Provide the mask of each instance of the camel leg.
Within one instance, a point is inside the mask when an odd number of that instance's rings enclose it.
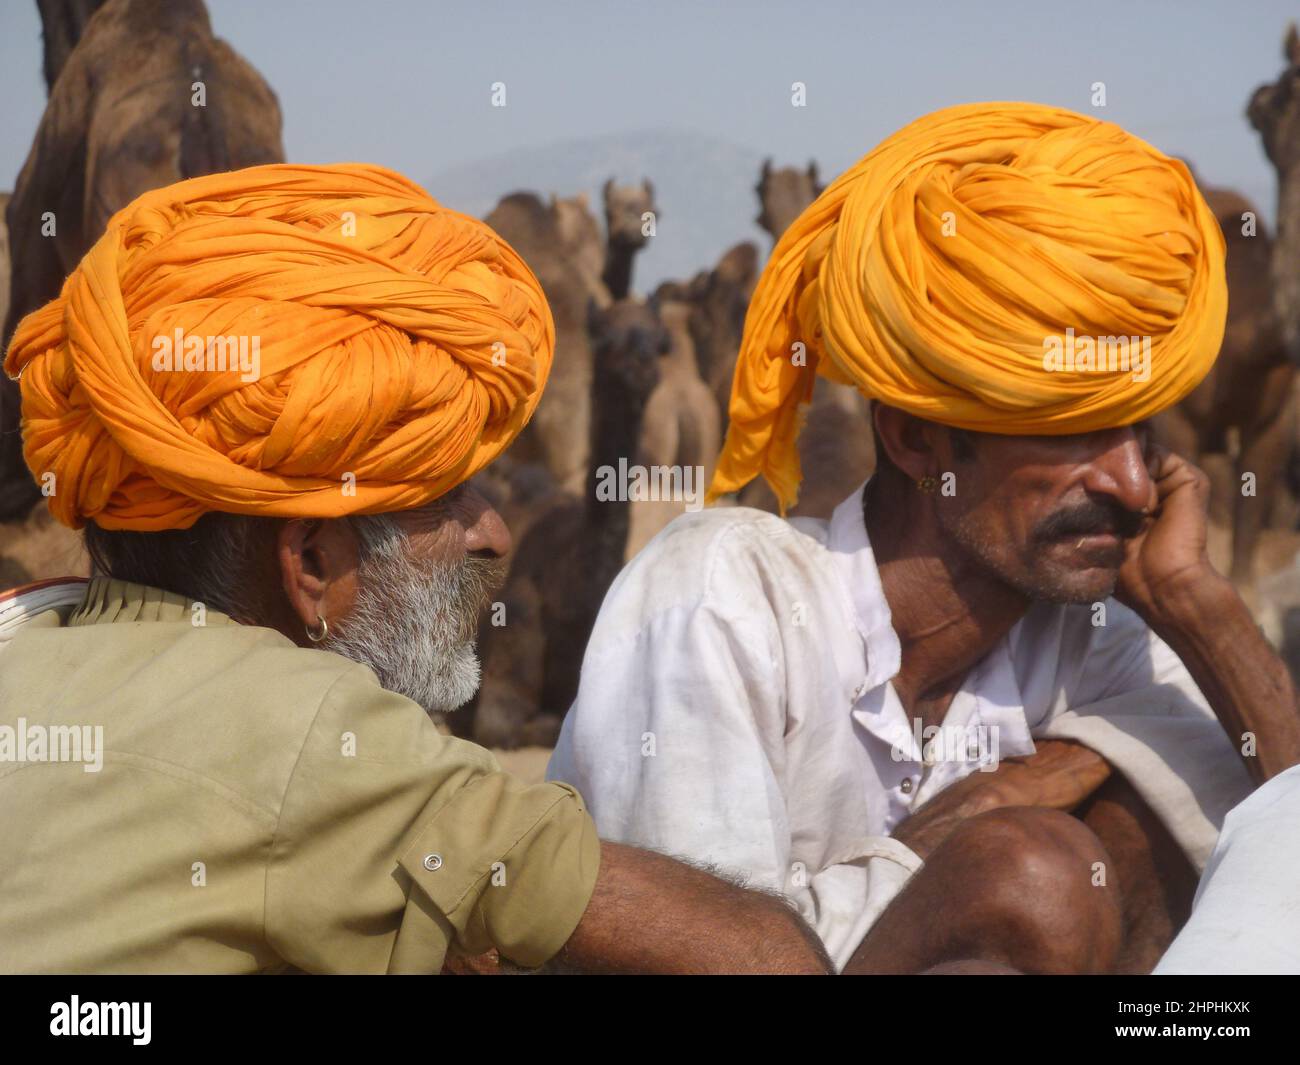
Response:
[[[1261,530],[1267,521],[1276,491],[1281,488],[1288,454],[1292,413],[1289,403],[1295,371],[1290,364],[1271,367],[1260,385],[1263,400],[1255,419],[1242,427],[1240,452],[1237,464],[1237,481],[1233,512],[1233,546],[1230,576],[1238,584],[1249,586],[1253,583],[1255,551]],[[1242,476],[1254,473],[1255,495],[1242,495]]]
[[[1075,813],[1100,841],[1113,860],[1106,872],[1118,884],[1122,901],[1124,929],[1123,942],[1114,972],[1134,974],[1149,973],[1188,918],[1197,883],[1197,874],[1180,847],[1128,781],[1116,773]]]

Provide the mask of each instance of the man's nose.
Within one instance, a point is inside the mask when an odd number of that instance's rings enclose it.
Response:
[[[487,551],[498,557],[505,557],[512,549],[512,537],[502,517],[483,496],[476,492],[472,492],[473,502],[476,511],[465,527],[465,547],[467,553]]]
[[[1154,485],[1146,464],[1144,436],[1130,426],[1113,431],[1108,447],[1090,464],[1084,483],[1089,492],[1110,496],[1129,512],[1140,512],[1153,505],[1155,494]]]

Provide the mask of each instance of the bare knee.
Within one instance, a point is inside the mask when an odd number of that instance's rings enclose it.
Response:
[[[944,863],[962,871],[973,912],[967,957],[988,957],[1030,972],[1105,972],[1113,966],[1122,942],[1122,911],[1116,887],[1108,882],[1110,859],[1097,836],[1079,820],[1057,810],[1011,806],[971,818],[940,847],[927,864]],[[1003,952],[989,954],[988,936],[1002,937]]]
[[[961,959],[952,961],[943,962],[923,971],[920,975],[1022,975],[1020,971],[1004,964],[980,959]]]

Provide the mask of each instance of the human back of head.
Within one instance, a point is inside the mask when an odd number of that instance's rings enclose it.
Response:
[[[6,371],[22,376],[24,454],[58,521],[88,530],[88,546],[105,574],[208,601],[245,621],[279,628],[298,642],[356,640],[360,626],[345,621],[355,608],[392,620],[403,612],[382,602],[430,585],[413,570],[402,585],[394,565],[443,574],[441,599],[414,604],[455,648],[472,644],[472,618],[509,542],[499,518],[465,483],[506,448],[536,408],[550,368],[555,330],[539,284],[517,254],[485,224],[442,207],[415,184],[381,167],[344,163],[331,166],[272,165],[195,179],[146,193],[119,212],[53,301],[21,322],[7,354]]]

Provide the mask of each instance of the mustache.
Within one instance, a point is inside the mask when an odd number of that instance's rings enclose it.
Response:
[[[505,585],[509,569],[509,560],[485,552],[468,554],[449,566],[446,562],[414,559],[404,551],[401,558],[396,561],[397,571],[373,574],[377,584],[390,586],[404,574],[407,580],[440,588],[437,623],[448,627],[458,642],[473,643],[477,637],[480,617],[494,601],[495,594]]]
[[[494,596],[505,584],[509,567],[508,559],[484,554],[470,554],[465,558],[460,578],[461,588],[467,602],[474,602],[479,610],[487,607],[492,601]]]
[[[453,579],[454,589],[450,604],[451,622],[462,642],[473,642],[477,636],[480,618],[493,602],[496,593],[505,583],[508,572],[507,560],[486,554],[469,554],[458,565]]]
[[[1140,512],[1127,510],[1111,500],[1088,500],[1057,511],[1040,523],[1034,534],[1034,539],[1040,543],[1062,539],[1071,536],[1082,536],[1092,534],[1113,534],[1125,539],[1132,539],[1141,529],[1144,518]]]

